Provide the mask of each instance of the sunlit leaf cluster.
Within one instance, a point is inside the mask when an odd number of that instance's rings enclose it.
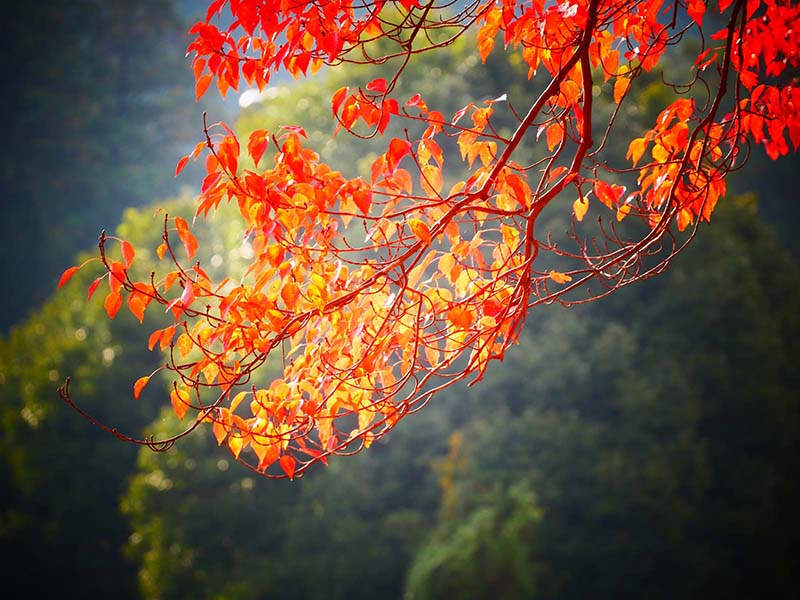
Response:
[[[441,2],[436,0],[289,2],[270,0],[215,0],[189,47],[200,98],[215,80],[222,95],[245,82],[262,90],[278,70],[301,76],[346,62],[386,64],[386,73],[363,86],[340,87],[330,100],[337,135],[386,139],[367,172],[354,177],[342,174],[350,165],[326,164],[309,144],[302,126],[290,123],[273,131],[258,129],[242,140],[224,123],[208,124],[194,151],[178,161],[178,173],[191,161],[204,161],[206,174],[197,198],[196,220],[229,203],[238,207],[244,237],[253,247],[252,261],[242,272],[216,282],[202,268],[206,258],[186,219],[166,217],[158,253],[165,268],[144,282],[128,275],[136,253],[125,240],[102,238],[100,260],[105,271],[90,288],[90,296],[106,281],[105,310],[112,319],[124,304],[141,321],[147,308],[158,304],[174,315],[173,324],[152,333],[148,346],[166,351],[175,383],[169,399],[178,417],[191,421],[188,431],[208,422],[218,443],[257,472],[295,478],[314,462],[366,448],[444,387],[467,377],[474,381],[515,342],[530,308],[541,303],[590,301],[662,270],[724,197],[726,175],[745,161],[751,144],[762,144],[772,158],[797,149],[800,139],[797,34],[800,7],[789,2],[740,0],[623,2],[619,0]],[[444,115],[419,94],[401,98],[394,91],[406,65],[420,53],[436,51],[472,31],[481,62],[502,48],[521,57],[541,91],[535,98],[499,96]],[[669,48],[686,42],[701,47],[693,70],[680,82],[663,82],[677,94],[647,130],[629,141],[626,157],[603,154],[624,104],[636,102],[637,79],[655,71]],[[561,238],[541,226],[544,209],[561,210],[570,228]],[[252,377],[276,353],[283,362],[283,374],[266,385]],[[615,108],[604,123],[597,122],[597,96]],[[221,29],[214,19],[227,10],[233,23]],[[495,126],[501,116],[516,124],[510,131]],[[150,374],[134,383],[136,397],[148,382]],[[725,24],[720,30],[705,30],[704,21]],[[532,158],[532,144],[544,150]],[[61,285],[76,271],[66,270]]]

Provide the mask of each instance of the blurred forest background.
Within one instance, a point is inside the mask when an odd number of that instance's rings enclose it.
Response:
[[[115,228],[136,245],[141,268],[149,270],[161,231],[155,207],[190,217],[199,173],[188,168],[176,181],[173,164],[202,138],[202,110],[240,131],[301,123],[324,158],[367,165],[372,148],[341,134],[333,140],[328,97],[333,89],[379,75],[347,67],[310,82],[277,82],[260,95],[194,103],[193,77],[184,55],[188,26],[205,12],[198,0],[56,0],[9,10],[0,23],[1,62],[9,86],[0,99],[7,150],[0,155],[4,295],[0,323],[0,559],[5,589],[23,589],[28,597],[177,599],[324,598],[524,598],[573,599],[800,598],[800,370],[800,268],[798,261],[797,157],[772,163],[758,148],[692,246],[663,275],[586,306],[536,308],[519,345],[477,385],[447,390],[367,452],[315,469],[298,482],[261,480],[239,466],[203,431],[161,455],[118,442],[60,403],[55,389],[70,375],[76,401],[96,417],[126,432],[166,434],[179,426],[165,403],[166,378],[135,402],[129,387],[163,360],[145,344],[157,321],[151,314],[142,327],[125,310],[109,323],[99,294],[87,305],[84,294],[94,274],[84,269],[56,295],[59,273],[91,253],[101,228]],[[418,93],[444,113],[504,93],[521,104],[537,90],[515,58],[494,54],[483,68],[466,40],[408,67],[399,94]],[[213,253],[210,272],[232,272],[246,251],[232,213],[224,211],[198,230]],[[671,93],[655,75],[625,109],[624,124],[633,131],[652,121]],[[674,75],[689,72],[686,60],[675,52],[664,67]],[[564,229],[563,216],[552,214],[549,227]],[[624,136],[608,150],[624,154]]]

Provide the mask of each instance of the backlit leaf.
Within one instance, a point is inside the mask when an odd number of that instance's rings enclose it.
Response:
[[[106,297],[104,303],[104,308],[110,319],[113,319],[119,310],[122,304],[123,299],[119,291],[111,291]]]
[[[473,318],[471,311],[460,306],[455,306],[447,314],[448,320],[457,328],[465,330],[470,328],[472,324]]]
[[[572,281],[572,277],[566,274],[554,270],[550,271],[548,275],[550,279],[557,283],[562,284]]]
[[[148,376],[140,377],[134,384],[133,390],[135,399],[139,399],[141,392],[149,381],[150,377],[148,374]]]
[[[291,479],[293,479],[295,471],[296,463],[295,459],[289,455],[283,455],[280,459],[279,463],[281,468],[287,476]]]
[[[181,217],[176,217],[175,221],[178,234],[185,248],[189,260],[193,259],[198,248],[198,244],[196,238],[189,230],[188,223]]]
[[[412,217],[408,222],[411,230],[414,236],[425,244],[430,244],[432,240],[430,230],[428,226],[424,221]]]
[[[170,394],[170,398],[173,409],[176,414],[182,421],[190,405],[190,396],[188,392],[182,389],[173,389]]]
[[[577,199],[573,202],[573,211],[577,221],[582,221],[587,211],[589,206],[588,199],[582,196]]]
[[[62,275],[59,281],[58,286],[59,290],[79,269],[79,266],[74,266],[65,270]]]
[[[135,257],[135,251],[133,247],[130,243],[126,241],[121,241],[121,249],[125,266],[126,269],[130,267]]]
[[[195,92],[196,96],[196,100],[198,100],[204,95],[211,83],[212,79],[212,74],[206,74],[198,78],[196,82]]]
[[[257,167],[259,162],[263,155],[268,145],[268,131],[261,129],[252,132],[249,137],[248,146],[248,152],[253,160],[256,167]]]

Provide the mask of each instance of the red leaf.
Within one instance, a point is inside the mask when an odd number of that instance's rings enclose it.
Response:
[[[689,0],[687,7],[687,13],[698,25],[702,27],[702,23],[703,17],[706,11],[706,6],[704,0]],[[721,9],[721,11],[725,9]]]
[[[175,173],[176,178],[179,174],[181,172],[188,162],[190,157],[188,155],[183,157],[178,161],[175,172]]]
[[[341,87],[333,94],[331,103],[332,105],[332,110],[334,115],[338,114],[341,105],[345,98],[349,88],[347,87]]]
[[[282,469],[287,476],[291,479],[293,479],[295,471],[296,462],[293,457],[288,455],[283,455],[280,459],[279,463]]]
[[[387,153],[387,161],[390,172],[393,172],[403,157],[411,152],[411,144],[406,140],[398,138],[393,138],[390,143],[388,152]]]
[[[594,184],[594,192],[598,199],[610,208],[618,204],[621,197],[625,191],[625,186],[609,184],[601,180],[596,180]]]
[[[376,78],[369,83],[366,87],[367,90],[374,91],[380,93],[385,93],[386,89],[386,80],[383,78]]]
[[[181,305],[185,308],[191,305],[195,297],[194,288],[191,281],[186,280],[185,284],[185,288],[180,298]]]
[[[353,199],[356,205],[364,214],[368,214],[372,201],[372,191],[368,188],[360,188],[353,192]]]
[[[418,93],[413,96],[406,102],[406,106],[420,106],[424,107],[425,103],[422,100],[421,95]],[[422,109],[425,110],[425,108]]]
[[[107,275],[103,275],[94,280],[94,282],[88,287],[87,301],[90,300],[101,282]]]
[[[74,266],[69,268],[64,271],[61,277],[58,286],[58,290],[78,271],[80,267]]]

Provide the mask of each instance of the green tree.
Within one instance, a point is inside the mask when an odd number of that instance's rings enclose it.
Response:
[[[796,544],[798,487],[796,481],[800,386],[792,363],[800,331],[796,303],[800,289],[800,269],[780,250],[771,233],[757,221],[753,198],[742,198],[721,209],[717,223],[662,277],[629,289],[607,303],[539,319],[530,336],[474,397],[488,397],[501,413],[490,419],[476,419],[463,428],[464,445],[441,503],[449,508],[430,544],[416,559],[408,581],[410,597],[422,597],[437,584],[429,556],[446,555],[447,533],[498,507],[492,490],[527,482],[544,513],[531,542],[529,568],[540,575],[536,585],[542,597],[575,598],[709,598],[794,597],[800,589],[797,561],[791,549]],[[466,581],[482,564],[457,560],[452,566],[445,561],[438,572],[450,568],[450,581]],[[485,579],[481,598],[494,591]],[[534,345],[544,335],[555,343]],[[537,597],[522,593],[508,597]]]
[[[118,504],[136,460],[136,448],[91,425],[59,399],[55,389],[70,375],[78,406],[101,421],[114,422],[123,433],[136,434],[152,419],[167,390],[153,382],[137,403],[130,402],[132,382],[144,372],[150,372],[165,360],[160,353],[147,351],[147,331],[128,313],[110,322],[106,319],[100,290],[86,308],[85,291],[91,282],[90,272],[76,274],[76,278],[0,342],[0,518],[0,555],[6,568],[8,585],[35,595],[48,595],[56,581],[65,597],[136,597],[135,567],[122,556],[121,549],[130,532],[119,512]],[[153,216],[153,211],[128,209],[118,234],[153,244],[161,216]],[[190,209],[189,199],[163,202],[164,209],[179,215]],[[156,256],[137,255],[143,274],[154,267]],[[214,236],[208,236],[209,243],[222,247],[220,237],[225,231],[223,215]],[[145,327],[160,327],[167,316],[148,315]]]

